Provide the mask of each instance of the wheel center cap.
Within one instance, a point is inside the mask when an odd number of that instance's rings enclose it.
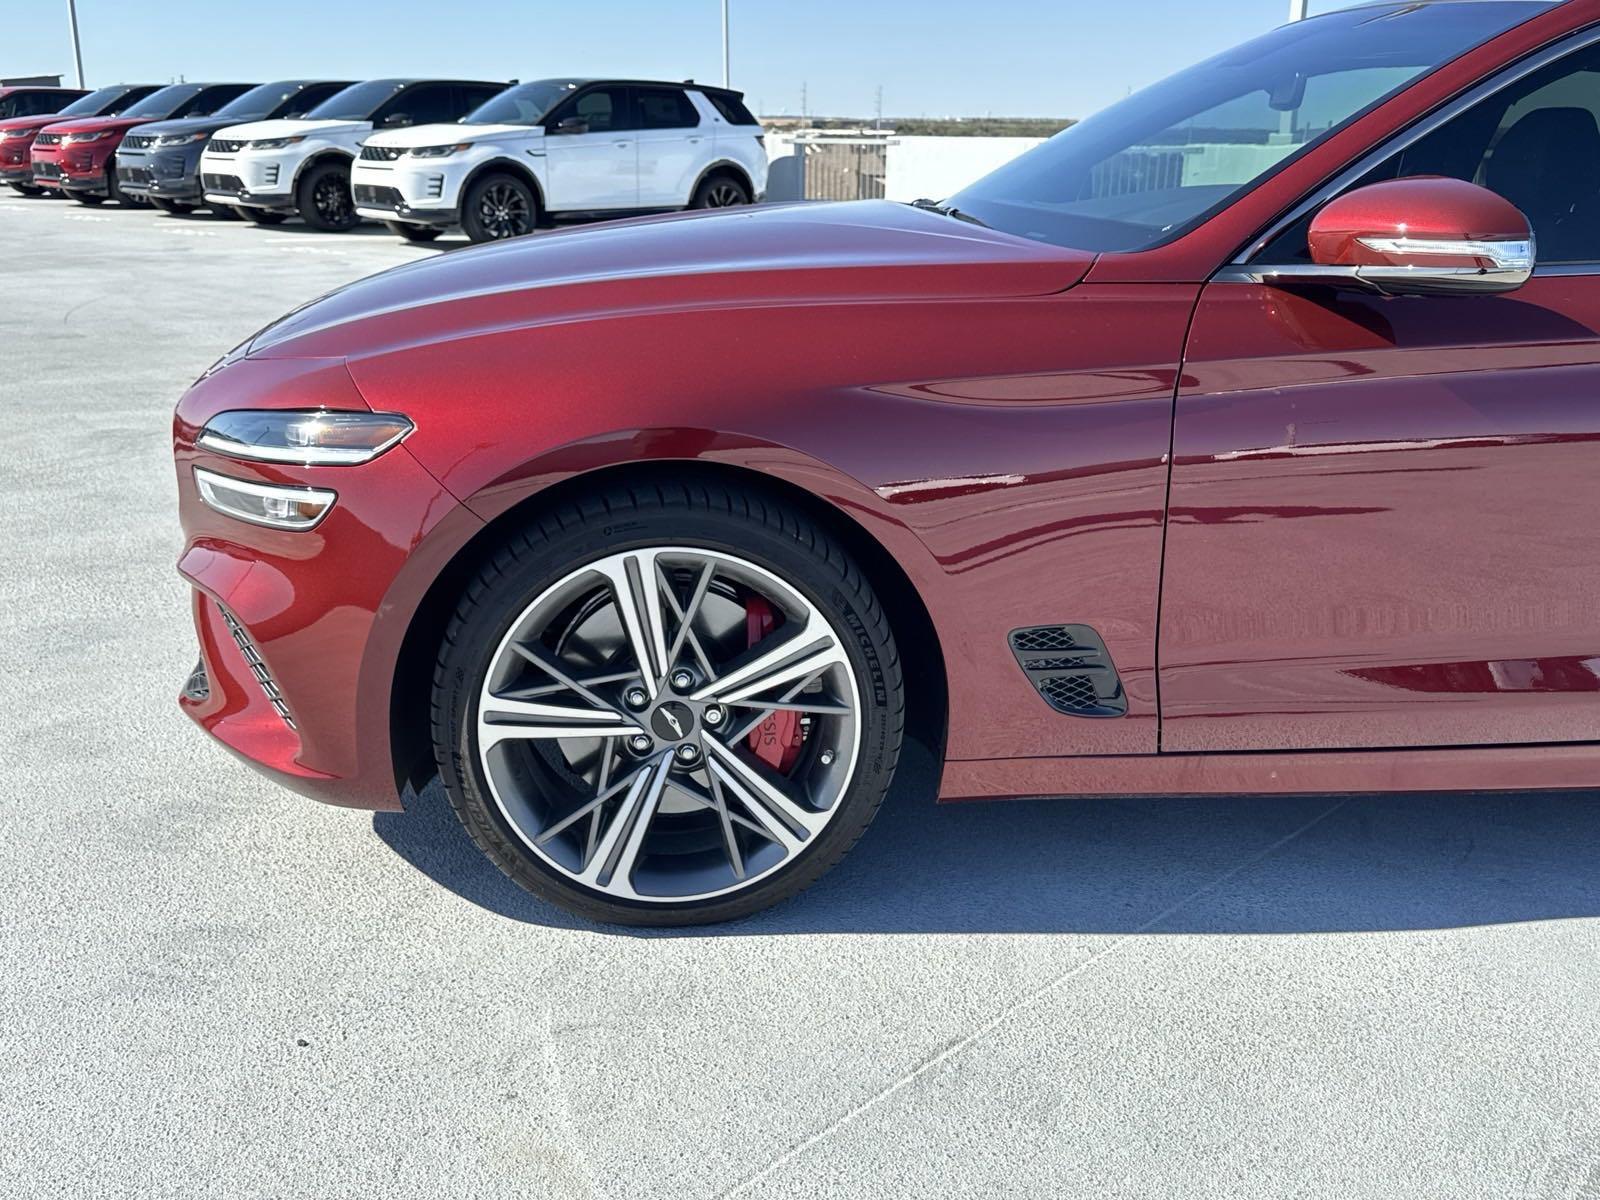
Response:
[[[658,706],[651,718],[651,727],[657,738],[663,742],[674,743],[688,738],[695,731],[695,718],[693,710],[686,704],[676,701],[670,701]]]

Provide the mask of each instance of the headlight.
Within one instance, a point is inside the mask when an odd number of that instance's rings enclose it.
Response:
[[[301,465],[357,465],[372,460],[400,442],[415,426],[399,414],[324,410],[241,410],[220,413],[208,422],[197,441],[199,446],[220,454],[243,459]]]
[[[459,144],[411,148],[407,153],[409,157],[426,158],[439,158],[448,156],[460,151],[464,151],[470,148],[471,143],[457,143]]]
[[[4,132],[3,137],[8,140],[33,139],[36,135],[36,131],[32,129],[22,129],[20,130],[12,130]]]
[[[158,136],[153,143],[155,147],[171,147],[185,145],[205,140],[210,136],[204,133],[180,135],[166,135]]]
[[[284,148],[305,141],[304,135],[258,140],[248,142],[247,147],[254,150],[268,150]]]
[[[336,501],[336,493],[330,490],[289,485],[266,484],[236,479],[195,466],[193,475],[201,500],[214,510],[250,523],[291,530],[308,530],[320,522]]]
[[[92,132],[66,135],[62,140],[68,144],[75,144],[95,141],[111,135],[107,131]]]

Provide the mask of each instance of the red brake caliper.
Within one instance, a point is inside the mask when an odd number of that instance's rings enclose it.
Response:
[[[757,756],[780,773],[786,773],[796,761],[802,745],[803,731],[799,714],[792,711],[778,711],[771,714],[749,736],[748,746]],[[774,629],[776,621],[772,606],[760,596],[750,596],[746,601],[748,646],[754,647]]]

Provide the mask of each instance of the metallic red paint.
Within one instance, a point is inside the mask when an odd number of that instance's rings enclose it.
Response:
[[[431,586],[482,530],[558,485],[646,463],[751,472],[803,491],[875,540],[922,596],[939,638],[950,701],[943,797],[1116,792],[1571,786],[1600,779],[1596,746],[1532,747],[1531,742],[1599,742],[1592,631],[1599,628],[1590,464],[1600,290],[1584,279],[1538,279],[1517,295],[1392,300],[1204,282],[1273,219],[1386,135],[1513,58],[1600,16],[1600,0],[1580,0],[1541,16],[1425,79],[1298,158],[1237,203],[1165,248],[1099,259],[876,201],[644,220],[517,241],[413,264],[343,289],[277,323],[182,399],[175,427],[188,577],[243,624],[296,715],[294,732],[266,704],[208,604],[199,604],[202,646],[216,690],[191,712],[237,751],[324,800],[393,806],[389,717],[399,650]],[[407,442],[366,466],[336,471],[240,464],[195,448],[199,427],[221,409],[319,405],[404,411],[418,426]],[[1008,631],[1056,621],[1097,627],[1124,677],[1130,713],[1119,721],[1076,721],[1050,711],[1010,658]],[[338,506],[311,534],[283,534],[226,520],[199,505],[187,475],[197,462],[228,475],[336,487]]]
[[[1411,266],[1414,259],[1377,250],[1366,241],[1377,238],[1403,238],[1422,242],[1445,240],[1529,241],[1533,235],[1527,219],[1515,206],[1493,192],[1458,179],[1443,177],[1413,177],[1386,181],[1355,189],[1327,203],[1313,218],[1307,236],[1311,258],[1317,264],[1335,266]],[[1458,265],[1484,267],[1492,265],[1482,256],[1444,256],[1429,253],[1427,263],[1438,266]]]
[[[33,145],[31,155],[33,165],[52,162],[60,168],[60,178],[56,181],[46,178],[34,180],[41,186],[59,187],[69,192],[108,195],[107,171],[112,157],[128,130],[160,118],[93,117],[60,122],[45,126],[44,132],[62,136],[62,142],[52,145]],[[97,132],[105,135],[92,142],[70,143],[64,139],[70,136]]]

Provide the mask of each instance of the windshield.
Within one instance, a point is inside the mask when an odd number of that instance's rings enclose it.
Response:
[[[307,113],[307,119],[327,119],[356,121],[369,120],[382,104],[401,90],[405,83],[395,80],[375,80],[354,84],[337,93]]]
[[[300,90],[299,83],[275,83],[260,85],[250,89],[213,113],[215,117],[235,119],[241,121],[270,117],[282,103]]]
[[[1290,24],[1169,78],[1069,128],[949,199],[949,206],[996,229],[1051,243],[1099,252],[1141,250],[1169,239],[1221,206],[1337,127],[1405,84],[1548,7],[1528,0],[1486,0],[1480,3],[1390,4],[1338,12]]]
[[[78,99],[69,105],[59,110],[60,116],[100,115],[104,109],[127,93],[130,89],[119,86],[112,86],[98,89]]]
[[[578,86],[575,80],[542,80],[519,85],[506,90],[462,118],[463,124],[510,124],[530,126],[539,123],[558,102]]]
[[[123,111],[121,115],[127,117],[165,117],[170,115],[202,91],[205,85],[191,84],[180,84],[161,88]]]

